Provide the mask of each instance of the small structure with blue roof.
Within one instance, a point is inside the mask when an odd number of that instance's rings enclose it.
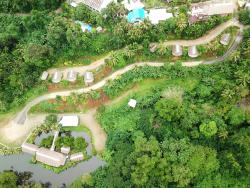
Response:
[[[80,25],[83,32],[87,32],[85,31],[91,32],[92,31],[92,27],[88,24],[85,23],[81,21],[75,21],[75,23]]]
[[[129,12],[128,16],[127,14],[127,19],[129,23],[133,23],[141,21],[145,19],[146,15],[145,10],[142,8],[138,9],[134,9],[133,11]]]

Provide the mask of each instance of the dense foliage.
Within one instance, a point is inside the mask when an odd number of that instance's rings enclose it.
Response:
[[[249,71],[250,61],[245,58],[249,56],[249,49],[245,46],[250,37],[249,30],[244,33],[244,42],[238,52],[240,56],[235,58],[235,56],[229,61],[211,66],[202,66],[195,68],[186,68],[178,66],[167,65],[163,68],[146,67],[134,70],[127,73],[107,86],[105,90],[109,96],[119,96],[121,92],[126,90],[135,83],[144,84],[140,81],[146,78],[154,78],[156,83],[159,78],[166,80],[164,85],[154,87],[148,92],[141,92],[132,96],[136,99],[138,104],[134,110],[130,108],[124,103],[111,107],[103,107],[99,109],[99,118],[100,122],[108,134],[107,150],[104,155],[108,162],[107,166],[93,173],[91,177],[80,179],[71,186],[92,187],[142,187],[249,187],[249,165],[250,153],[249,149],[250,133],[249,87],[250,83]]]

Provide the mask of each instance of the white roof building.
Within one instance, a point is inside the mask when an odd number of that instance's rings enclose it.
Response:
[[[172,49],[172,55],[178,57],[178,56],[182,56],[183,52],[183,51],[182,47],[178,44],[177,44],[173,46]]]
[[[64,116],[60,119],[59,124],[63,125],[61,126],[63,127],[74,126],[74,127],[79,125],[79,117],[76,115],[66,115]]]
[[[67,80],[71,82],[75,82],[77,78],[77,72],[73,70],[70,70],[67,74]]]
[[[71,155],[70,158],[71,161],[80,161],[84,159],[84,156],[82,152],[78,153],[76,153]]]
[[[70,0],[70,2],[69,2],[71,6],[76,7],[80,4],[82,3],[83,4],[89,7],[94,10],[99,11],[97,12],[101,12],[101,10],[107,7],[113,0]]]
[[[194,58],[198,57],[199,55],[198,51],[196,46],[190,46],[188,50],[188,53],[189,57]]]
[[[167,13],[166,9],[153,9],[149,10],[149,12],[148,17],[151,23],[153,24],[157,24],[160,22],[158,21],[163,21],[173,17],[173,14],[171,13]]]
[[[139,0],[124,0],[122,3],[127,10],[131,11],[135,9],[139,9],[144,8],[144,4]]]
[[[247,2],[245,6],[246,9],[249,10],[250,10],[250,2]]]
[[[86,85],[88,85],[94,82],[94,77],[92,72],[86,72],[84,75],[84,81]]]
[[[44,71],[41,76],[41,80],[46,80],[48,77],[48,72],[46,71]]]
[[[23,143],[21,147],[22,148],[22,152],[28,153],[34,155],[35,155],[35,154],[38,150],[39,149],[38,146],[37,146],[34,144],[27,143]]]
[[[213,1],[209,1],[193,4],[192,3],[191,14],[193,16],[198,16],[196,17],[204,16],[221,15],[230,14],[234,13],[237,9],[237,7],[236,3],[232,0],[211,0]]]
[[[57,167],[62,166],[64,165],[66,161],[66,157],[63,154],[53,151],[50,150],[45,148],[39,148],[39,149],[36,153],[36,160],[45,164],[46,164],[50,166]]]
[[[68,155],[70,151],[70,147],[61,147],[61,153]]]
[[[128,101],[128,106],[133,107],[131,108],[135,108],[137,104],[137,101],[134,99],[130,99],[129,103]]]
[[[62,77],[62,73],[58,71],[57,71],[53,74],[52,78],[52,82],[55,83],[59,83],[60,82]]]

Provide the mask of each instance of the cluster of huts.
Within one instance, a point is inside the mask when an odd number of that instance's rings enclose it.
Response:
[[[92,72],[86,72],[83,74],[83,78],[86,85],[91,85],[94,81],[94,76]],[[78,72],[77,72],[73,70],[69,70],[67,73],[66,77],[65,79],[70,82],[75,82],[77,80]],[[52,83],[57,83],[61,82],[61,81],[63,78],[63,73],[59,71],[55,71],[52,75]],[[44,71],[41,76],[41,80],[47,80],[49,76],[49,73],[46,71]]]
[[[37,145],[28,143],[23,143],[21,147],[23,152],[30,154],[35,155],[36,159],[36,161],[38,161],[47,165],[55,167],[59,167],[65,165],[67,159],[71,161],[80,161],[84,159],[84,156],[82,152],[70,154],[71,149],[69,148],[71,147],[61,147],[59,152],[54,151],[55,147],[53,147],[55,141],[58,134],[56,136],[56,133],[52,145],[50,149],[42,147],[40,149]],[[64,115],[66,116],[62,116],[59,120],[59,124],[63,127],[74,126],[74,127],[79,125],[79,117],[76,115]]]
[[[179,44],[177,44],[172,46],[172,55],[176,57],[182,56],[183,54],[183,47]],[[196,45],[192,45],[194,46],[189,46],[188,49],[188,56],[192,58],[195,58],[199,56],[199,53]],[[226,33],[221,36],[220,42],[221,44],[226,46],[229,45],[231,38],[231,37],[230,33]],[[150,44],[150,50],[151,52],[155,52],[157,50],[157,46],[156,44],[152,44],[151,46]]]

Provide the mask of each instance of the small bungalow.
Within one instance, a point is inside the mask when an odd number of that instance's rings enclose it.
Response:
[[[196,46],[190,46],[188,49],[188,53],[189,57],[194,58],[198,57],[199,55],[198,51]]]
[[[157,44],[152,44],[152,42],[149,46],[149,49],[151,53],[154,53],[157,49],[158,48]]]
[[[75,23],[80,25],[82,30],[82,32],[92,32],[92,27],[90,25],[85,23],[81,21],[75,21]]]
[[[58,71],[57,71],[53,74],[52,78],[52,82],[55,83],[59,83],[61,81],[62,77],[62,73]]]
[[[75,127],[79,125],[79,117],[76,115],[63,115],[59,122],[60,125],[61,123],[62,127],[67,127],[71,126]]]
[[[71,155],[70,158],[71,161],[80,161],[84,159],[84,156],[82,152],[78,153],[76,153]]]
[[[137,101],[134,99],[130,99],[129,103],[128,101],[128,106],[133,107],[131,108],[135,108],[137,104]]]
[[[39,149],[36,153],[36,160],[42,163],[46,164],[50,166],[57,167],[62,166],[64,165],[66,161],[66,157],[61,153],[49,150],[50,149],[43,148],[39,148]]]
[[[83,4],[96,11],[101,12],[101,10],[107,7],[113,0],[69,0],[69,4],[74,7],[76,7],[80,4],[82,3]]]
[[[67,74],[67,80],[71,82],[75,82],[77,78],[77,72],[73,70],[70,70]]]
[[[21,146],[22,150],[22,152],[28,153],[34,155],[35,155],[35,154],[38,150],[39,149],[38,146],[37,146],[34,144],[27,143],[23,143]]]
[[[178,44],[175,44],[177,45],[172,46],[172,55],[177,57],[182,56],[183,52],[183,51],[182,47]]]
[[[92,72],[86,72],[84,75],[84,81],[87,86],[92,84],[94,81],[94,77]]]
[[[128,22],[131,23],[139,22],[144,20],[146,16],[146,13],[144,9],[142,8],[138,9],[135,9],[128,13],[127,18]]]
[[[70,147],[61,147],[61,153],[68,155],[70,151]]]
[[[250,11],[250,2],[247,2],[245,6],[245,10],[246,9]]]
[[[46,80],[47,79],[49,74],[48,73],[47,71],[44,71],[41,76],[41,80]]]
[[[231,37],[230,33],[225,33],[227,34],[223,34],[221,37],[220,43],[224,45],[228,45],[230,41]]]
[[[169,13],[165,10],[167,9],[151,9],[150,11],[149,9],[149,13],[148,17],[151,23],[153,24],[157,24],[161,21],[163,21],[173,17],[173,14],[171,13]]]

